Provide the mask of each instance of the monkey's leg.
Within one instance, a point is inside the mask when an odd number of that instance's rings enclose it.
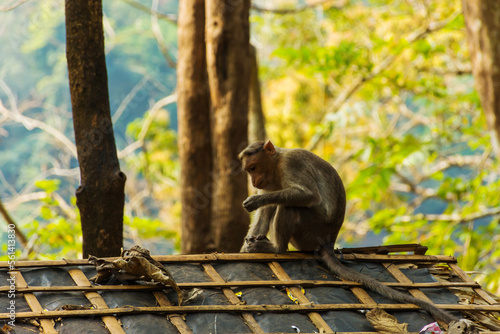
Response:
[[[268,206],[258,209],[254,218],[254,222],[252,223],[247,236],[267,235],[269,231],[270,225],[272,221],[276,211],[276,206]]]
[[[272,221],[276,211],[276,206],[266,206],[268,207],[263,207],[257,210],[255,214],[254,220],[251,225],[241,249],[240,252],[274,252],[274,247],[272,250],[264,251],[264,248],[262,246],[252,247],[257,239],[265,239],[269,241],[266,236],[269,231],[270,225]]]
[[[296,229],[297,225],[300,221],[300,208],[286,207],[282,205],[278,205],[270,226],[272,242],[264,235],[262,234],[255,236],[248,236],[245,240],[245,245],[248,252],[279,253],[283,253],[287,250],[290,239]]]
[[[301,212],[305,210],[302,208],[290,207],[286,207],[280,204],[277,208],[276,213],[274,217],[272,226],[273,230],[271,232],[272,239],[275,243],[275,253],[282,253],[286,252],[288,248],[288,244],[295,233],[300,223],[301,219]]]
[[[248,236],[245,238],[245,242],[244,246],[245,248],[245,252],[254,253],[274,253],[275,251],[275,246],[265,235],[261,234],[257,236]]]

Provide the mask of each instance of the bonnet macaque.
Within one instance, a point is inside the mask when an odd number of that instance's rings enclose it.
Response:
[[[437,319],[447,323],[456,319],[448,313],[427,302],[381,284],[373,279],[345,266],[333,254],[333,247],[344,219],[346,204],[345,190],[341,179],[335,169],[327,162],[309,151],[302,149],[287,149],[276,147],[269,141],[258,141],[250,145],[239,154],[244,170],[250,175],[252,185],[258,189],[258,194],[250,196],[243,202],[243,206],[248,212],[257,211],[241,250],[243,252],[283,253],[287,250],[289,241],[299,250],[308,251],[319,249],[321,256],[331,271],[343,279],[360,283],[386,297],[399,302],[414,304],[424,309]],[[271,241],[266,237],[270,231]]]

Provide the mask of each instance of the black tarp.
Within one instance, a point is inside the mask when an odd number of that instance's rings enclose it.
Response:
[[[252,262],[213,263],[214,268],[225,281],[269,281],[276,280],[276,286],[267,287],[233,288],[242,301],[249,305],[269,304],[274,305],[290,305],[294,303],[266,263]],[[236,313],[193,313],[185,315],[185,321],[195,334],[212,333],[250,333],[249,329],[242,317]],[[311,333],[317,330],[305,313],[276,313],[264,312],[252,315],[265,332],[275,332],[294,333],[298,331]],[[126,332],[131,334],[154,333],[178,333],[166,315],[157,314],[119,315],[118,317]],[[74,286],[75,284],[67,271],[76,267],[45,267],[41,268],[24,268],[20,270],[29,286]],[[324,319],[334,331],[350,332],[363,331],[375,331],[365,317],[364,310],[358,311],[333,311],[320,313]],[[301,261],[289,261],[279,262],[292,280],[338,280],[319,262],[312,259]],[[110,308],[133,306],[158,306],[151,291],[101,291],[101,295]],[[313,287],[304,289],[306,297],[315,304],[359,303],[350,289],[341,287]],[[62,333],[81,334],[88,333],[108,333],[99,317],[59,318],[54,326]],[[37,292],[35,295],[44,309],[55,310],[65,305],[86,305],[90,303],[82,292]],[[164,264],[177,283],[202,282],[212,282],[211,278],[206,274],[200,264]],[[418,331],[427,324],[434,321],[425,311],[390,312],[401,322],[409,323],[408,331]],[[199,294],[185,305],[231,305],[220,289],[202,289]],[[370,276],[382,282],[394,282],[392,275],[379,263],[344,263],[362,273]],[[457,304],[458,298],[445,288],[437,289],[421,289],[434,303]],[[402,269],[403,273],[414,283],[436,282],[427,269]],[[26,322],[16,321],[15,334],[39,332],[36,327]],[[16,312],[31,311],[23,297],[18,293],[16,300]],[[11,300],[3,292],[0,296],[0,309],[6,310]],[[88,266],[77,267],[89,278],[95,275],[95,268]],[[377,303],[395,303],[375,293],[367,291]],[[164,291],[175,306],[177,295],[172,289],[167,287]],[[7,282],[8,275],[6,270],[0,270],[0,280]],[[111,284],[133,284],[133,282],[123,282],[115,281]]]

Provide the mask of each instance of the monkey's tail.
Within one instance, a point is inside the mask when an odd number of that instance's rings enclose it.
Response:
[[[367,288],[393,300],[404,303],[410,303],[416,305],[430,313],[436,320],[441,320],[448,324],[452,321],[457,319],[447,312],[425,301],[391,288],[378,282],[370,277],[362,274],[344,265],[338,260],[336,256],[330,254],[325,248],[321,247],[320,253],[324,261],[332,272],[341,278],[345,280],[356,282],[361,284]]]

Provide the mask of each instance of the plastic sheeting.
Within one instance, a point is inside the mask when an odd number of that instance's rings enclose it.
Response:
[[[271,287],[233,288],[234,292],[248,305],[268,304],[273,305],[290,305],[294,304],[267,264],[263,263],[213,263],[212,265],[225,281],[265,281],[276,280],[277,286]],[[249,329],[242,317],[235,313],[194,313],[185,315],[185,321],[195,334],[212,333],[250,333]],[[306,315],[301,313],[274,313],[265,312],[252,315],[265,332],[297,333],[297,329],[303,333],[307,332],[312,333],[318,330]],[[139,314],[118,316],[125,332],[130,334],[177,333],[176,329],[165,315],[157,314]],[[75,286],[74,282],[68,273],[69,267],[21,268],[22,274],[29,286]],[[375,331],[366,318],[363,311],[333,311],[320,313],[324,319],[334,331],[350,332],[363,331]],[[338,280],[319,262],[312,259],[301,261],[285,261],[280,264],[290,277],[295,280]],[[132,306],[158,306],[152,292],[100,291],[109,308]],[[315,287],[305,289],[305,294],[308,299],[316,304],[359,303],[350,289],[339,287]],[[63,334],[108,333],[99,317],[83,318],[58,318],[55,327]],[[55,310],[65,305],[88,305],[89,301],[82,292],[39,292],[34,294],[44,309]],[[211,278],[206,274],[200,264],[166,264],[165,265],[177,283],[198,282],[212,282]],[[433,320],[425,311],[390,312],[401,322],[409,323],[409,331],[418,331]],[[382,282],[395,282],[394,278],[382,265],[374,263],[344,263],[358,271]],[[231,305],[220,289],[203,289],[199,294],[185,305]],[[458,298],[446,289],[421,289],[434,303],[457,304]],[[436,282],[427,269],[402,269],[403,273],[415,283]],[[20,334],[38,332],[38,328],[26,322],[16,321],[15,333]],[[25,300],[18,293],[16,300],[16,312],[26,312],[30,310]],[[367,291],[377,303],[395,303],[375,293]],[[95,276],[95,269],[89,266],[79,267],[88,278]],[[4,292],[0,297],[0,308],[5,310],[10,300]],[[165,292],[174,305],[177,301],[177,294],[168,287]],[[6,270],[0,270],[0,279],[5,283],[8,276]],[[133,284],[133,282],[120,282],[126,284]],[[112,284],[121,284],[116,281]]]

